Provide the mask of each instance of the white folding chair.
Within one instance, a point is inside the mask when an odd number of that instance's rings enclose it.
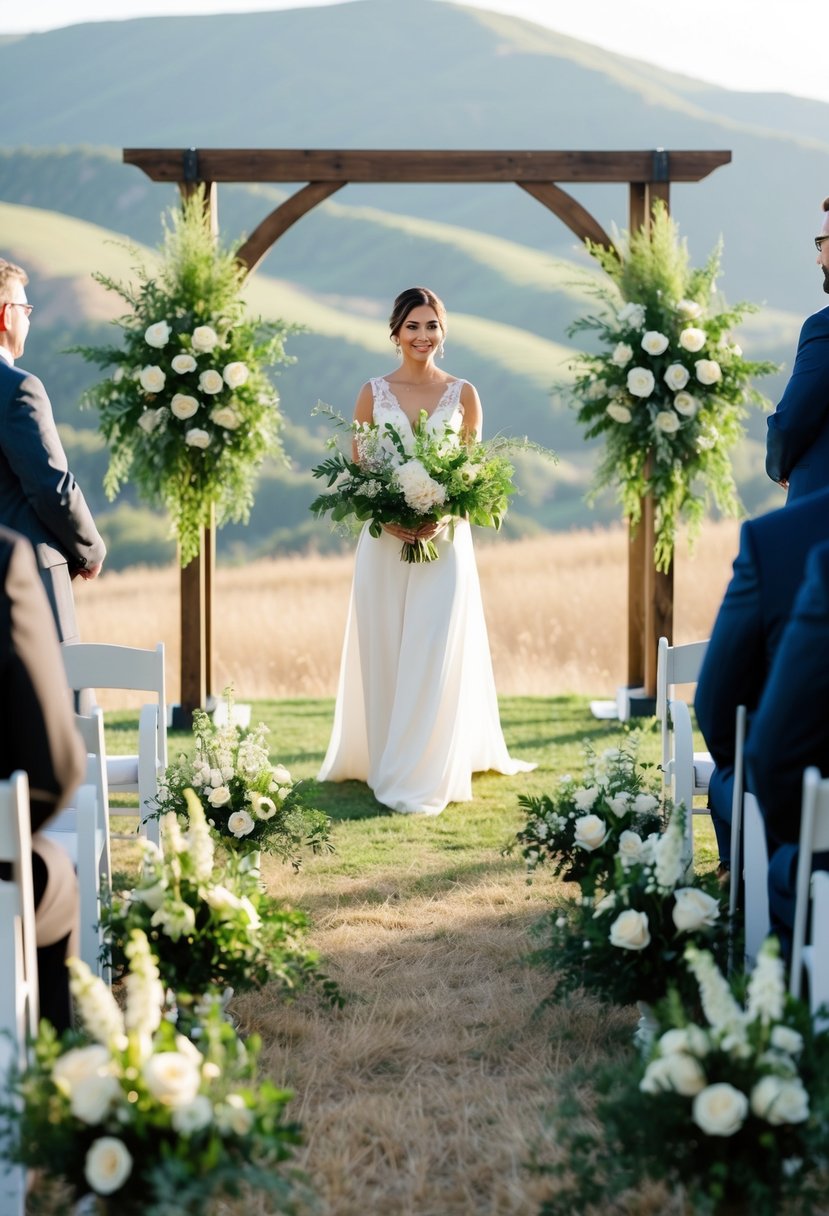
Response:
[[[770,932],[770,921],[768,887],[768,870],[769,866],[765,823],[756,797],[745,790],[744,755],[746,720],[746,706],[738,706],[736,713],[735,736],[735,762],[731,833],[731,880],[729,894],[729,913],[733,924],[736,914],[742,864],[743,892],[744,963],[746,970],[753,970],[760,947]]]
[[[138,817],[142,822],[139,830],[157,843],[159,839],[158,819],[145,819],[154,812],[159,779],[167,766],[167,718],[164,646],[161,642],[153,650],[99,643],[64,643],[61,648],[68,682],[73,691],[104,688],[154,693],[154,700],[143,705],[140,709],[138,751],[137,755],[111,755],[106,759],[109,793],[138,793]],[[136,814],[132,808],[109,806],[109,815],[130,816]]]
[[[829,1030],[829,1016],[817,1016],[821,1009],[829,1010],[829,871],[817,871],[811,876],[812,920],[811,943],[803,948],[803,964],[809,974],[810,1009],[815,1019],[816,1030]]]
[[[75,715],[75,721],[84,741],[87,753],[87,766],[85,782],[76,793],[73,806],[64,808],[51,819],[42,833],[65,849],[72,860],[77,872],[80,904],[80,930],[79,955],[95,973],[103,974],[100,956],[103,937],[101,899],[103,890],[111,889],[111,869],[109,827],[107,811],[108,799],[103,712],[98,706],[87,716]]]
[[[4,1078],[13,1064],[24,1068],[27,1057],[27,1040],[36,1034],[39,1015],[39,1004],[34,905],[31,859],[32,855],[28,780],[25,772],[17,771],[6,781],[0,782],[0,861],[11,865],[11,880],[0,882],[0,962],[2,969],[0,988],[0,1040],[0,1074]],[[25,1208],[26,1170],[0,1160],[0,1216],[23,1216]]]
[[[713,760],[708,752],[694,752],[693,747],[693,733],[688,704],[674,697],[675,686],[681,684],[696,684],[708,644],[707,640],[672,647],[664,636],[658,643],[656,694],[656,715],[660,724],[663,783],[675,802],[683,801],[687,811],[687,825],[691,850],[693,838],[691,817],[695,810],[693,799],[706,794],[714,766]]]
[[[825,990],[829,961],[825,954],[826,932],[815,934],[818,911],[813,907],[811,942],[807,942],[807,930],[812,882],[812,864],[814,852],[829,852],[829,779],[822,779],[817,767],[809,767],[804,771],[802,806],[795,894],[795,911],[792,941],[792,954],[790,980],[790,992],[797,998],[801,993],[803,968],[807,969],[811,977],[820,972],[819,988]],[[817,951],[822,940],[824,953],[819,958]],[[822,892],[822,881],[817,890]]]

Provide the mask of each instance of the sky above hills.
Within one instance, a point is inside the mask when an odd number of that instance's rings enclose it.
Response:
[[[822,52],[826,8],[816,0],[788,0],[783,14],[777,5],[760,5],[754,0],[696,0],[689,6],[657,0],[579,0],[578,5],[565,0],[475,0],[469,7],[486,8],[529,20],[606,49],[653,63],[663,68],[732,89],[788,93],[829,102],[829,77]],[[0,0],[0,34],[42,31],[71,24],[139,17],[243,12],[319,6],[319,0],[70,0],[31,0],[23,5],[14,0]],[[386,0],[390,12],[399,5],[422,7],[424,16],[424,54],[428,54],[428,3],[449,0]],[[352,0],[327,0],[331,3],[348,3]]]

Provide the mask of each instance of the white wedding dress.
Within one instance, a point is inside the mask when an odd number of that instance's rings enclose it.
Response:
[[[473,772],[492,770],[511,775],[537,767],[509,756],[501,728],[491,660],[469,523],[457,521],[452,538],[446,530],[435,539],[439,560],[415,565],[400,560],[401,541],[385,531],[376,539],[364,527],[358,542],[332,735],[318,779],[328,781],[360,780],[367,783],[380,803],[399,813],[439,814],[450,802],[471,800]],[[411,425],[386,379],[372,379],[374,422],[389,422],[411,436]],[[450,381],[427,423],[430,429],[450,425],[457,433],[463,420],[459,399],[464,380]]]

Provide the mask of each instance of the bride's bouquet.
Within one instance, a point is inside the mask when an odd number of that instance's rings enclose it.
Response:
[[[426,523],[463,518],[479,526],[500,528],[514,485],[514,467],[505,453],[508,448],[530,444],[500,436],[486,442],[464,439],[448,422],[442,429],[426,427],[428,415],[424,410],[408,435],[390,423],[348,423],[339,413],[320,403],[313,412],[326,414],[350,434],[356,442],[358,461],[338,446],[336,438],[329,439],[330,457],[311,470],[314,477],[326,480],[329,488],[315,499],[310,508],[317,517],[330,512],[335,523],[347,520],[368,521],[371,536],[380,536],[384,523],[416,528]],[[401,561],[426,562],[438,559],[438,550],[431,539],[402,544]]]

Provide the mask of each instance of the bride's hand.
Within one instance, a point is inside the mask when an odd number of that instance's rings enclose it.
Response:
[[[416,539],[427,541],[432,540],[445,530],[450,518],[448,515],[437,521],[430,521],[422,525],[413,531]]]
[[[383,525],[383,530],[400,540],[409,544],[414,543],[417,535],[413,529],[389,523]]]

